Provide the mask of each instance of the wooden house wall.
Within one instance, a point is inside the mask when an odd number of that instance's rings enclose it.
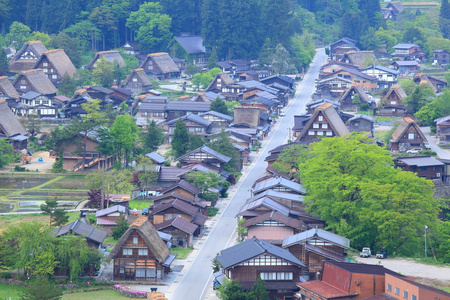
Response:
[[[164,221],[167,220],[172,219],[178,216],[187,221],[189,221],[191,220],[191,216],[184,213],[175,208],[172,207],[167,209],[166,210],[155,215],[154,216],[154,220],[153,224],[163,223],[156,220],[162,220],[160,219],[162,218],[157,216],[162,216]]]
[[[190,197],[194,197],[194,199],[196,195],[181,188],[182,187],[177,187],[170,191],[171,192],[177,192]]]
[[[418,147],[423,147],[424,140],[419,134],[414,126],[409,126],[409,127],[407,130],[399,140],[398,144],[409,144],[411,148]],[[414,133],[414,139],[408,139],[409,132],[410,133]]]
[[[14,88],[20,93],[18,94],[23,94],[33,90],[33,89],[30,83],[26,77],[22,75],[20,75],[19,81],[18,79],[14,85]]]
[[[93,152],[97,152],[99,151],[95,148],[98,146],[98,143],[93,141],[89,139],[86,139],[86,151]],[[73,154],[79,147],[80,146],[75,143],[70,143],[72,144],[65,145],[63,146],[64,152],[64,153]],[[83,143],[84,141],[83,137],[80,137],[80,143]]]
[[[448,125],[436,125],[436,135],[438,138],[440,143],[441,142],[450,142],[450,126]]]
[[[139,234],[135,229],[119,250],[114,259],[114,280],[125,280],[148,281],[157,281],[163,279],[165,275],[164,268],[158,261]],[[144,269],[154,273],[154,276],[148,276],[146,271],[146,277],[136,277],[136,269]],[[123,248],[132,248],[132,255],[123,255]],[[148,253],[147,255],[138,255],[138,249],[146,248]],[[138,238],[138,243],[134,245],[133,240],[134,236]]]
[[[360,132],[372,132],[373,128],[373,123],[367,120],[361,118],[350,122],[350,130],[351,132],[355,131]]]
[[[179,229],[172,226],[170,226],[159,230],[162,232],[172,235],[172,237],[171,242],[173,246],[180,247],[188,247],[192,246],[193,236]]]
[[[231,279],[233,280],[237,280],[240,282],[256,282],[260,272],[293,272],[293,280],[291,281],[297,282],[300,274],[300,269],[298,266],[288,265],[283,266],[236,266],[232,268]]]
[[[322,112],[319,112],[318,114],[305,133],[301,140],[304,141],[308,141],[317,139],[319,137],[323,136],[330,137],[334,137],[335,133],[330,124]],[[314,124],[319,124],[318,128],[314,128]],[[319,131],[323,133],[322,135],[317,134]],[[319,121],[320,117],[323,117],[322,121]],[[331,134],[329,133],[327,132],[331,132]]]
[[[383,275],[361,274],[359,273],[352,273],[351,276],[351,282],[350,286],[349,293],[358,293],[356,300],[364,299],[379,294],[384,293],[385,289],[385,276]],[[357,283],[359,280],[361,283],[359,286]]]

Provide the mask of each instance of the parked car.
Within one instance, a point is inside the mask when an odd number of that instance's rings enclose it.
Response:
[[[388,257],[387,250],[385,249],[381,249],[379,250],[378,250],[376,254],[376,258],[378,258],[383,259]]]
[[[425,142],[424,145],[425,149],[431,149],[431,147],[429,143],[427,142]]]
[[[149,208],[147,207],[145,208],[143,208],[142,211],[142,215],[148,215],[149,213]]]
[[[360,252],[360,257],[370,257],[371,255],[371,251],[369,247],[364,247],[362,250],[362,252]]]
[[[131,215],[138,215],[138,213],[137,209],[133,209],[131,212]]]
[[[409,150],[406,152],[409,154],[417,154],[419,153],[424,149],[420,148],[413,148]]]

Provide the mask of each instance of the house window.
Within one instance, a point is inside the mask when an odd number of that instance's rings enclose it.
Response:
[[[48,69],[46,68],[44,68],[43,71],[44,73],[48,73]]]
[[[323,116],[319,116],[318,119],[318,121],[323,121]]]
[[[35,105],[39,105],[40,104],[40,100],[35,100]]]
[[[399,288],[395,287],[395,294],[398,295],[399,295]]]
[[[57,75],[55,74],[53,74],[52,77],[52,79],[57,79]]]
[[[408,292],[407,291],[403,291],[403,297],[407,299],[408,299]]]
[[[217,83],[220,83],[221,82],[221,78],[217,78]]]
[[[27,87],[22,85],[20,87],[21,91],[23,89],[27,89]]]
[[[51,67],[50,72],[53,73],[54,71],[53,67],[52,69]]]
[[[313,126],[313,128],[317,129],[318,127],[319,129],[319,123],[314,123]]]
[[[261,272],[260,274],[260,278],[263,280],[280,280],[278,281],[292,280],[293,278],[293,272]]]
[[[123,255],[132,255],[132,249],[130,248],[123,248]]]
[[[309,130],[308,133],[308,135],[313,136],[315,135],[315,132],[313,130]]]
[[[133,244],[138,244],[138,237],[133,237]]]
[[[392,291],[392,285],[391,284],[387,284],[387,291]]]
[[[137,78],[133,78],[132,80],[133,82],[137,82]]]
[[[163,117],[164,115],[164,113],[162,112],[154,112],[153,115],[155,117]]]
[[[144,256],[148,255],[148,249],[146,248],[142,249],[138,249],[138,255],[140,255]]]
[[[148,65],[148,70],[153,70],[153,66],[152,65]]]
[[[145,269],[136,269],[136,275],[134,276],[139,277],[145,277]]]
[[[390,101],[391,105],[396,105],[398,103],[395,101],[391,101],[391,103]]]
[[[49,104],[49,101],[48,100],[44,100],[43,99],[42,104],[47,105]]]
[[[327,123],[323,123],[322,126],[323,129],[327,129],[328,128],[328,124]]]
[[[332,136],[332,134],[333,136],[332,131],[326,131],[326,136]]]
[[[417,300],[417,299],[416,295],[411,295],[411,300]]]
[[[408,139],[410,140],[414,140],[415,136],[415,134],[413,133],[408,133]]]
[[[48,66],[48,63],[47,62],[43,62],[43,66],[46,67]]]
[[[317,135],[322,136],[323,135],[323,131],[317,131]]]

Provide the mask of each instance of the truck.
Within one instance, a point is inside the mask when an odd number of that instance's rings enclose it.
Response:
[[[362,250],[362,252],[360,252],[360,257],[370,257],[371,255],[371,251],[369,247],[364,247]]]
[[[382,249],[378,250],[376,254],[376,258],[383,259],[388,257],[387,250],[385,249]]]

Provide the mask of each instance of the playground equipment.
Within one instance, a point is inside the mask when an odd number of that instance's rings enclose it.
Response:
[[[31,163],[32,157],[27,149],[22,149],[21,152],[21,156],[20,161],[21,165],[24,165],[29,163],[30,161]]]

